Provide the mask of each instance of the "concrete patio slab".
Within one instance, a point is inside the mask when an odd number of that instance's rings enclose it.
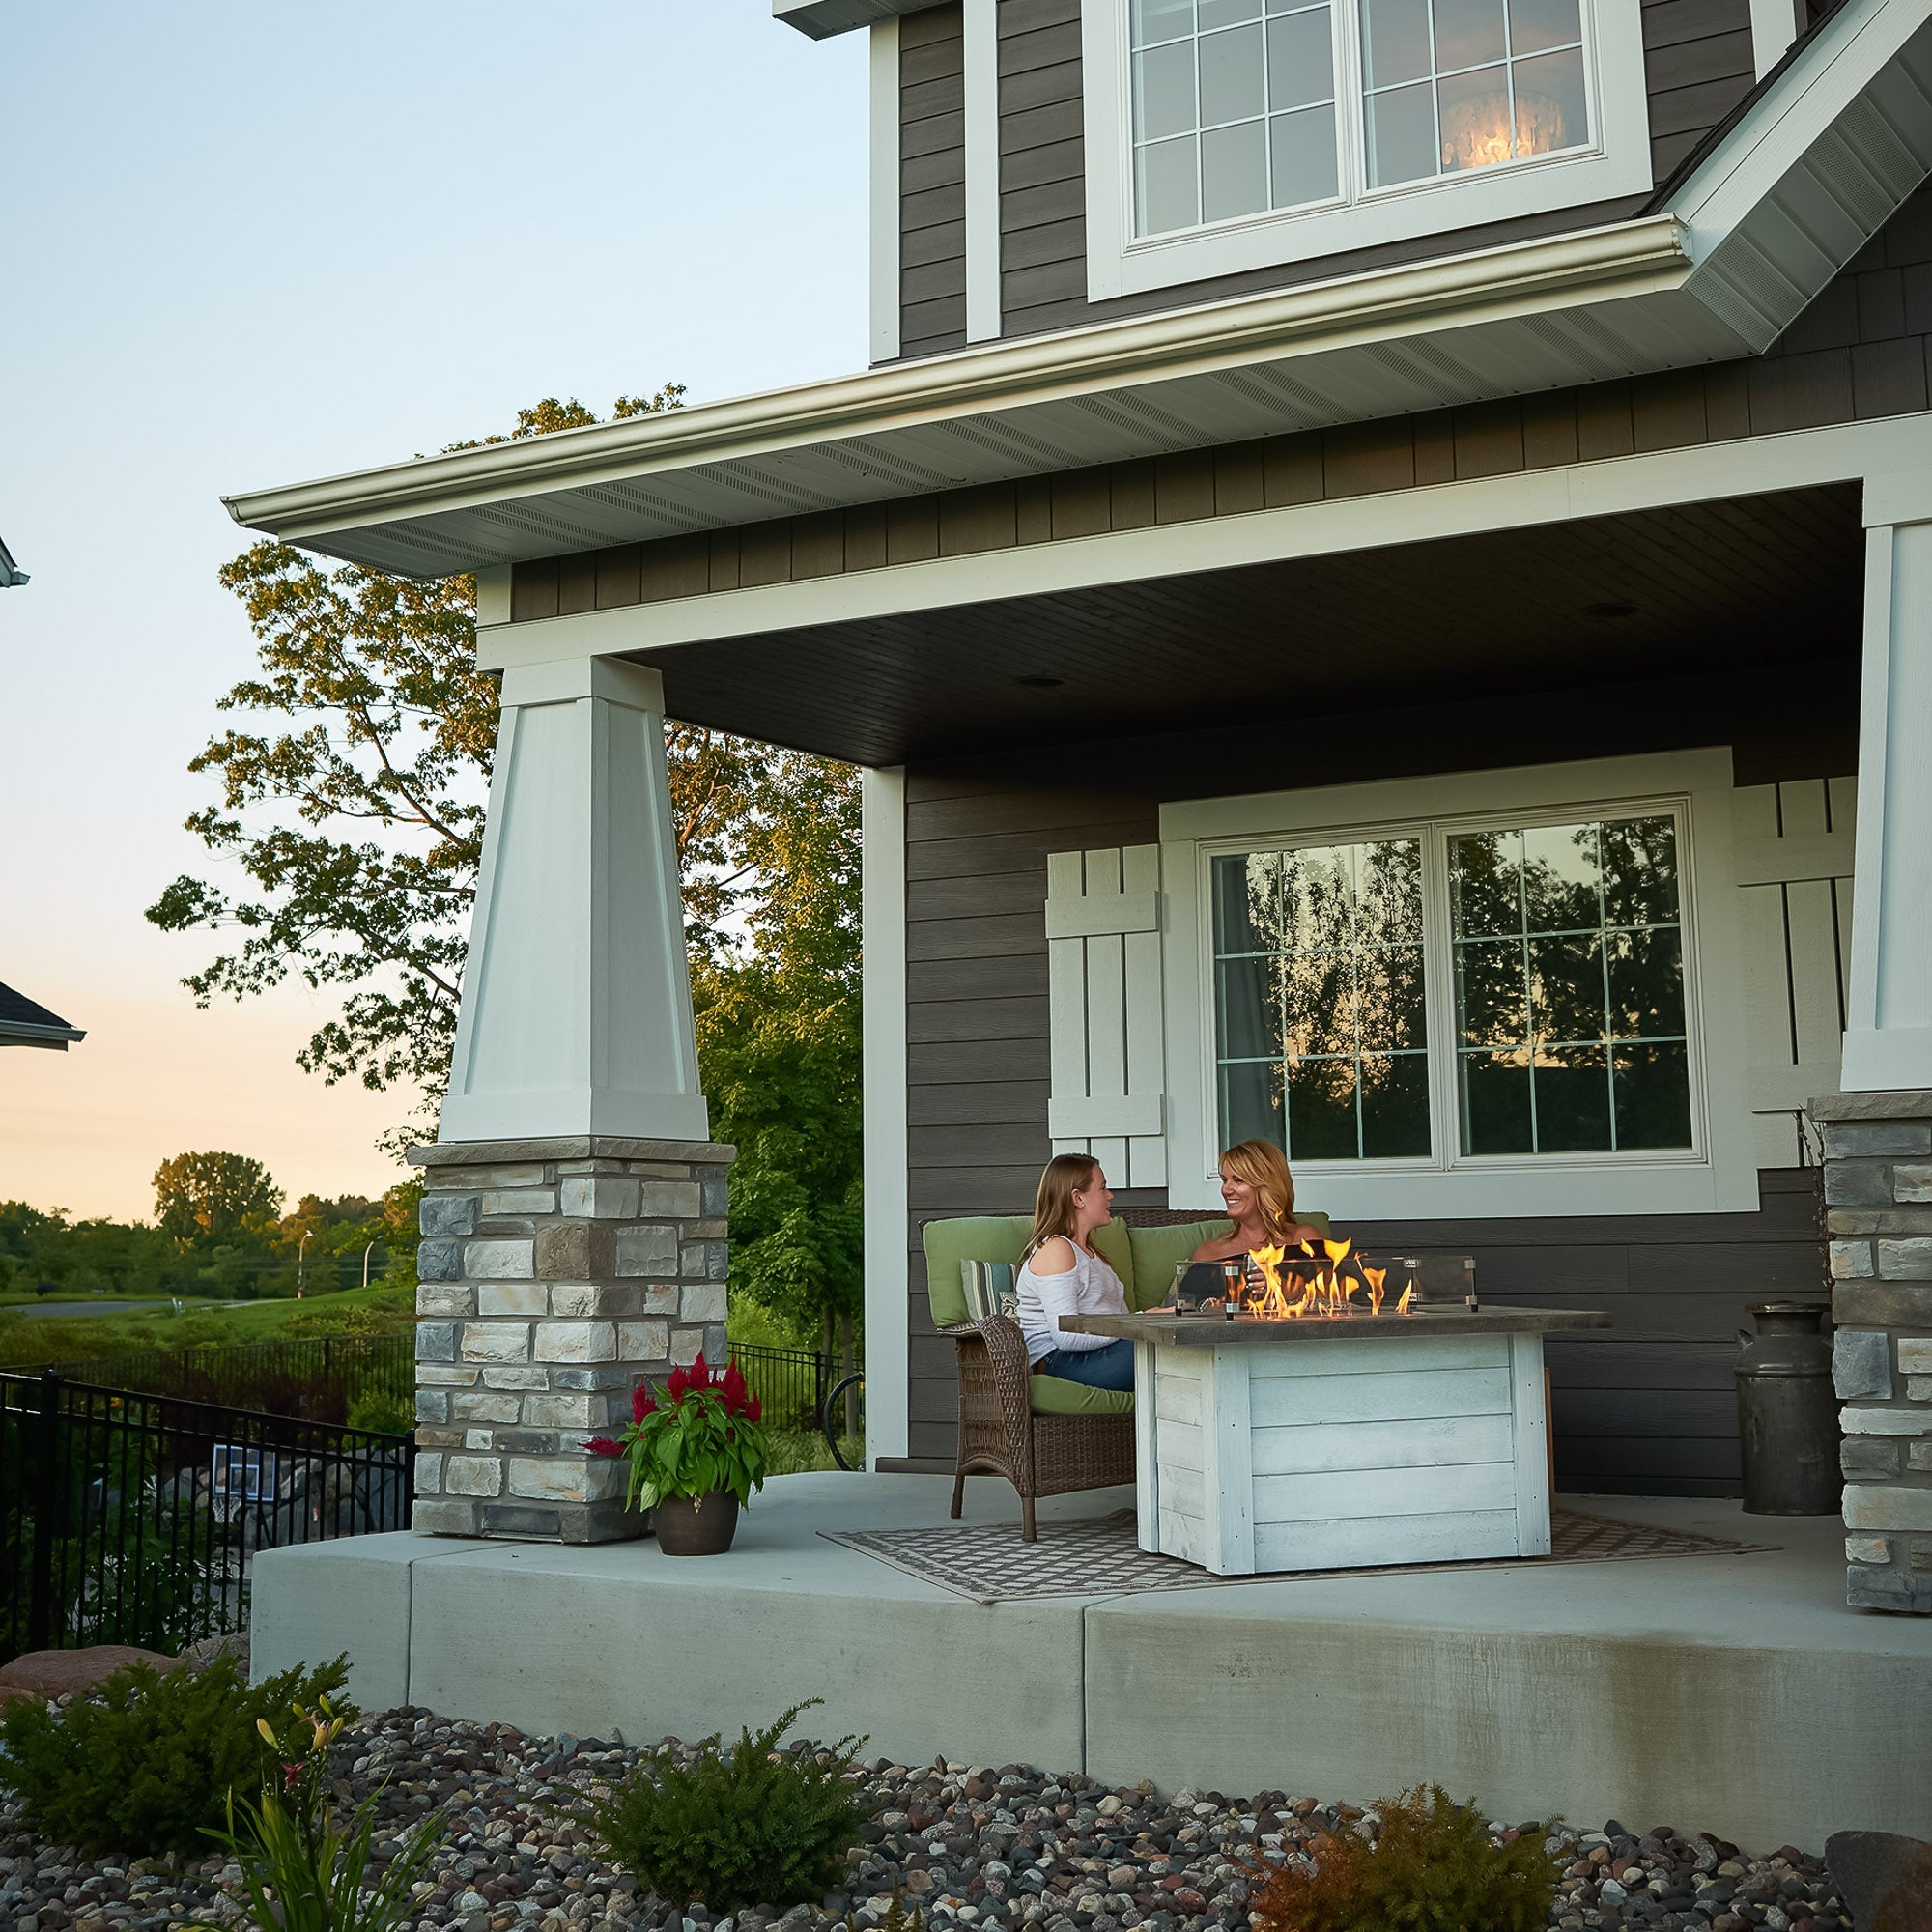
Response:
[[[807,1695],[826,1699],[810,1725],[818,1734],[870,1733],[874,1751],[916,1762],[939,1755],[1239,1793],[1269,1787],[1362,1801],[1432,1777],[1503,1814],[1716,1831],[1749,1848],[1812,1847],[1847,1826],[1932,1835],[1932,1786],[1915,1768],[1932,1761],[1932,1633],[1923,1622],[1844,1607],[1842,1532],[1833,1520],[1744,1518],[1735,1504],[1672,1499],[1566,1498],[1596,1514],[1782,1546],[1773,1552],[1297,1580],[976,1605],[817,1534],[945,1522],[951,1482],[937,1476],[821,1474],[775,1479],[745,1516],[728,1558],[667,1559],[652,1542],[571,1548],[392,1535],[269,1552],[257,1559],[253,1671],[350,1651],[362,1703],[414,1702],[455,1717],[505,1720],[531,1731],[649,1739],[754,1725]],[[1131,1504],[1131,1491],[1105,1491],[1041,1504],[1042,1521],[1100,1515]],[[968,1486],[968,1520],[1018,1522],[1012,1493],[984,1481]]]

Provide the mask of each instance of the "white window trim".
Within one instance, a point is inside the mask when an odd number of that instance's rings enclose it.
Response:
[[[899,19],[895,16],[874,22],[869,31],[868,69],[868,247],[869,263],[868,318],[869,358],[874,364],[897,358],[900,350],[901,311],[900,225],[901,215],[900,116],[901,74]]]
[[[1141,239],[1133,236],[1128,0],[1082,0],[1089,299],[1094,301],[1644,192],[1653,187],[1640,10],[1633,0],[1584,0],[1587,78],[1599,139],[1591,149],[1364,193],[1357,200],[1301,211],[1267,212],[1204,228]],[[1359,88],[1345,69],[1337,113],[1359,112]]]
[[[1431,1160],[1297,1163],[1297,1183],[1309,1205],[1345,1219],[1446,1219],[1753,1210],[1757,1205],[1756,1170],[1746,1074],[1748,1060],[1732,824],[1732,775],[1729,750],[1719,750],[1381,781],[1168,805],[1161,811],[1170,1203],[1177,1208],[1212,1208],[1218,1201],[1207,859],[1242,842],[1409,829],[1425,821],[1581,810],[1605,815],[1664,801],[1682,809],[1687,1016],[1691,1041],[1694,1149],[1691,1152],[1465,1158],[1449,1167]]]

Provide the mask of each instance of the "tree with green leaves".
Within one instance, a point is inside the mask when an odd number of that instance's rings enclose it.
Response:
[[[447,1078],[497,724],[496,684],[474,667],[474,578],[420,582],[352,565],[327,570],[292,547],[264,541],[225,567],[221,581],[242,600],[257,639],[261,673],[235,685],[220,707],[267,724],[217,735],[189,765],[217,781],[219,799],[187,822],[214,857],[240,869],[249,890],[234,895],[193,875],[177,878],[146,915],[162,929],[241,935],[185,984],[200,1004],[265,991],[294,974],[313,987],[344,987],[340,1012],[318,1029],[298,1059],[330,1084],[352,1076],[372,1090],[414,1087],[422,1111],[394,1140],[422,1137]],[[732,1186],[735,1284],[809,1332],[856,1312],[859,1296],[858,777],[853,768],[672,722],[667,724],[668,763],[704,1080],[716,1136],[741,1146]],[[577,400],[544,399],[492,443],[587,425],[598,418]],[[677,408],[683,390],[673,384],[647,397],[619,397],[618,417]]]
[[[180,1243],[213,1242],[239,1232],[263,1233],[278,1214],[284,1196],[264,1165],[251,1157],[224,1151],[184,1152],[161,1162],[154,1177],[156,1227]]]

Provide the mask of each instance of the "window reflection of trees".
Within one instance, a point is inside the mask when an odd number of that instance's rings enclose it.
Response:
[[[1281,1054],[1268,1069],[1266,1107],[1292,1155],[1306,1158],[1428,1152],[1419,840],[1409,839],[1249,855],[1244,862],[1243,932],[1230,933],[1224,917],[1217,951],[1224,955],[1237,948],[1256,955],[1249,980],[1254,1010],[1247,1026],[1224,1027],[1223,1053]]]
[[[1674,821],[1658,817],[1463,835],[1449,841],[1454,942],[1464,1150],[1481,1152],[1575,1151],[1688,1144],[1688,1063]]]

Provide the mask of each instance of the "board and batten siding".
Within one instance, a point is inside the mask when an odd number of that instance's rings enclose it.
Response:
[[[998,8],[1003,334],[1019,335],[1287,286],[1398,262],[1611,221],[1634,213],[1641,200],[1595,203],[1551,214],[1206,280],[1098,303],[1087,299],[1080,0],[1001,0]],[[1755,78],[1748,0],[1643,0],[1643,26],[1654,184],[1661,185],[1752,87]]]
[[[1843,978],[1850,780],[1804,779],[1743,786],[1736,795],[1743,887],[1764,950],[1748,985],[1759,1114],[1760,1207],[1752,1213],[1354,1224],[1350,1231],[1365,1248],[1473,1254],[1485,1298],[1607,1309],[1615,1326],[1607,1334],[1550,1338],[1558,1484],[1567,1490],[1731,1495],[1740,1482],[1731,1367],[1747,1301],[1825,1292],[1817,1169],[1806,1166],[1795,1088],[1822,1074],[1821,1092],[1835,1084],[1829,1027]],[[946,1460],[952,1450],[957,1387],[952,1345],[931,1331],[920,1232],[925,1220],[965,1213],[1026,1211],[1041,1166],[1054,1147],[1049,1114],[1076,1054],[1064,1027],[1056,1038],[1053,950],[1081,960],[1078,980],[1063,967],[1061,1004],[1084,1033],[1094,1027],[1088,948],[1106,949],[1108,924],[1131,928],[1137,918],[1060,912],[1049,938],[1049,903],[1127,895],[1127,875],[1107,870],[1109,848],[1150,847],[1158,836],[1158,805],[1142,794],[1059,789],[910,770],[906,806],[909,1181],[909,1455]],[[1129,1170],[1109,1169],[1123,1207],[1164,1208],[1164,1185],[1136,1185]],[[1102,962],[1099,1033],[1113,1009],[1109,963]],[[1100,1084],[1124,1098],[1136,1093],[1124,1066]],[[1137,766],[1160,763],[1136,746]],[[1244,754],[1232,733],[1229,763]]]
[[[1926,411],[1932,342],[1932,184],[1914,194],[1776,343],[1759,357],[1053,474],[521,563],[513,569],[512,622],[673,599],[1303,503],[1349,498]],[[957,327],[964,330],[963,268]]]

